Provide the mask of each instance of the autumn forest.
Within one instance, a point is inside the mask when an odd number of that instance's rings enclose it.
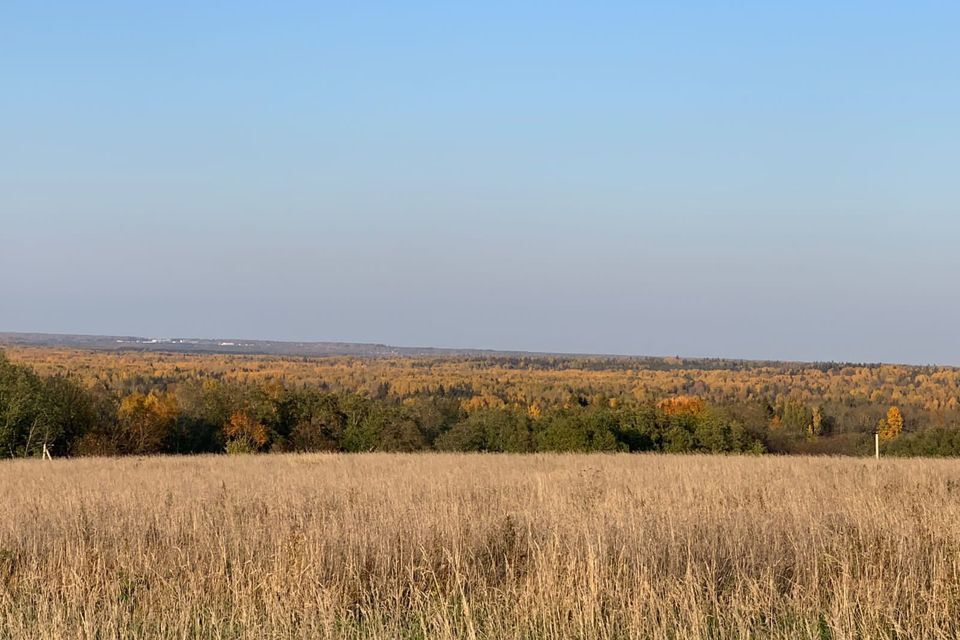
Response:
[[[12,346],[0,360],[0,453],[5,457],[41,456],[45,447],[54,456],[293,451],[404,451],[437,450],[506,452],[575,451],[749,452],[866,455],[872,452],[873,432],[879,432],[887,455],[960,455],[960,369],[885,365],[779,363],[668,358],[620,358],[541,356],[398,357],[386,358],[195,354]]]

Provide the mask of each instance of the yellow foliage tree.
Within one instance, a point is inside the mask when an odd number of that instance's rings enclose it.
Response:
[[[881,440],[887,442],[894,440],[902,433],[904,422],[903,416],[898,407],[892,405],[888,410],[886,419],[881,420],[878,431]]]
[[[140,454],[156,453],[160,451],[165,440],[169,436],[178,414],[177,402],[172,394],[151,392],[147,394],[136,392],[123,398],[118,409],[117,415],[120,431],[118,439],[121,452]]]
[[[813,408],[811,416],[811,422],[807,428],[808,437],[815,437],[819,436],[823,433],[824,425],[824,417],[822,408],[818,406]]]

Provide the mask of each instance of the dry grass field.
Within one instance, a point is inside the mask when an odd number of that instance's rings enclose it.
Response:
[[[0,472],[0,638],[48,638],[956,638],[960,632],[960,461],[626,455],[406,455],[370,454],[4,461]]]

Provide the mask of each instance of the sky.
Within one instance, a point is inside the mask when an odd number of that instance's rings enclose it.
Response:
[[[952,2],[421,2],[6,2],[0,3],[0,331],[377,342],[399,345],[628,354],[960,364],[960,175],[960,3]]]

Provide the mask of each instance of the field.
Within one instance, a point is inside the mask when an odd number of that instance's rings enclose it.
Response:
[[[960,461],[844,459],[840,458],[635,455],[380,454],[376,453],[3,461],[0,468],[0,637],[23,638],[634,638],[956,638],[960,631]]]

